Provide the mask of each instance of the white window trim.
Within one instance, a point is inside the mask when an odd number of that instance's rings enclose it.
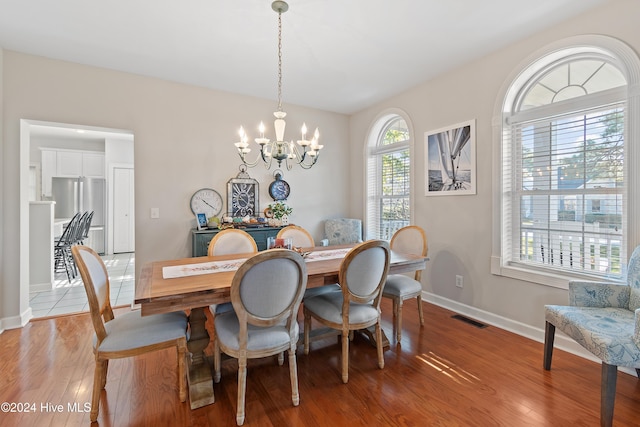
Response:
[[[362,203],[363,221],[363,232],[365,233],[364,239],[374,238],[365,234],[368,228],[368,200],[369,184],[367,172],[368,170],[368,164],[372,151],[376,147],[380,134],[390,119],[398,116],[405,120],[409,134],[409,138],[408,142],[401,143],[409,148],[411,185],[410,196],[410,221],[412,225],[415,221],[415,204],[416,190],[415,169],[415,135],[412,122],[408,114],[404,111],[398,108],[388,108],[379,113],[372,121],[363,144],[363,183],[364,187]],[[401,145],[399,143],[388,150],[393,152]],[[379,148],[380,151],[376,151],[376,155],[384,152],[385,148]]]
[[[492,122],[493,156],[493,212],[491,270],[492,274],[564,289],[568,289],[568,281],[586,279],[579,274],[552,273],[507,264],[503,251],[503,239],[507,238],[502,212],[503,197],[502,190],[502,146],[503,132],[508,131],[508,126],[503,126],[505,109],[511,109],[514,99],[506,95],[512,95],[517,91],[510,91],[511,87],[522,87],[523,83],[532,77],[535,71],[531,65],[544,59],[546,65],[566,55],[567,49],[574,48],[582,52],[590,50],[611,56],[613,62],[624,74],[627,81],[627,105],[625,117],[625,173],[627,216],[624,220],[627,233],[627,254],[631,254],[634,248],[640,244],[640,222],[628,219],[639,218],[640,212],[640,59],[633,49],[621,41],[611,37],[599,35],[582,35],[564,39],[546,46],[529,56],[517,66],[504,82],[497,96]]]

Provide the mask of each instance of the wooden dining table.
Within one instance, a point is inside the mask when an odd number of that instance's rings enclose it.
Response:
[[[188,310],[190,334],[188,341],[188,348],[190,353],[188,382],[190,403],[192,410],[215,402],[210,363],[206,358],[204,352],[210,341],[210,336],[205,326],[206,318],[205,310],[211,305],[230,301],[230,288],[233,276],[239,265],[254,254],[238,254],[236,255],[194,257],[152,262],[145,264],[142,268],[140,277],[136,284],[135,303],[140,305],[142,315]],[[308,253],[306,260],[308,279],[307,287],[314,287],[338,282],[338,275],[343,258],[354,245],[340,245],[305,249]],[[391,251],[389,274],[406,273],[424,269],[428,258],[417,255],[405,254]]]

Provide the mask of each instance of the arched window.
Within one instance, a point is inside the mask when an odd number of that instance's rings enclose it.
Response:
[[[400,228],[410,223],[411,201],[411,137],[407,120],[399,114],[391,113],[384,115],[377,120],[371,130],[367,147],[367,172],[366,182],[367,186],[366,213],[366,238],[390,239],[394,232]]]
[[[496,190],[499,217],[494,224],[500,234],[499,247],[494,246],[493,273],[549,284],[566,286],[566,280],[552,279],[581,277],[619,279],[624,276],[628,250],[631,243],[637,244],[637,227],[630,231],[629,165],[639,165],[637,155],[630,157],[630,146],[640,142],[634,138],[637,134],[637,106],[630,104],[630,68],[638,68],[638,60],[631,61],[625,45],[602,36],[591,40],[594,44],[579,44],[556,47],[536,58],[524,69],[519,71],[504,94],[498,131],[500,151],[496,156],[501,188]]]

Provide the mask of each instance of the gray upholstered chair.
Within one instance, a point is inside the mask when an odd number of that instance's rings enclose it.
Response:
[[[349,337],[350,331],[359,330],[375,325],[376,342],[379,368],[384,368],[384,362],[382,336],[380,322],[380,305],[382,290],[387,277],[390,259],[390,252],[389,245],[386,241],[378,240],[369,240],[353,248],[345,257],[340,267],[339,276],[340,290],[321,294],[310,298],[306,298],[303,305],[304,319],[304,352],[308,355],[312,318],[324,325],[342,332],[342,379],[344,383],[348,383],[349,351]]]
[[[220,378],[221,352],[238,359],[237,425],[243,425],[245,417],[245,404],[247,359],[258,358],[280,354],[288,350],[289,366],[293,405],[298,406],[299,400],[296,360],[296,349],[299,336],[299,328],[296,317],[307,281],[306,265],[301,255],[293,251],[282,249],[275,249],[258,253],[244,262],[235,274],[231,286],[231,299],[234,310],[216,315],[214,323],[215,330],[214,351],[214,381],[219,382]]]
[[[404,300],[412,298],[417,298],[418,311],[421,326],[425,325],[422,306],[422,291],[421,278],[422,270],[417,270],[412,278],[403,274],[389,275],[386,282],[383,292],[383,297],[390,298],[393,302],[394,329],[396,330],[396,339],[397,343],[401,343],[402,329],[402,309]],[[426,234],[422,228],[414,225],[404,227],[395,232],[390,243],[391,250],[403,253],[419,255],[426,257],[428,250]]]
[[[569,282],[569,306],[545,305],[545,318],[546,322],[543,367],[550,371],[555,330],[557,328],[575,340],[587,350],[602,360],[601,399],[601,426],[612,426],[618,366],[636,369],[636,373],[640,375],[640,245],[634,251],[629,260],[626,284],[615,284],[591,282]]]
[[[336,245],[358,243],[362,242],[362,221],[359,219],[340,218],[336,219],[329,219],[325,221],[325,234],[329,245]]]
[[[70,248],[74,257],[86,290],[94,330],[93,347],[96,362],[94,374],[90,420],[95,423],[99,412],[100,394],[106,383],[109,359],[130,357],[157,350],[174,347],[177,349],[179,393],[180,400],[184,402],[187,396],[186,383],[186,367],[187,344],[186,336],[187,324],[187,315],[183,312],[175,312],[142,317],[139,310],[133,311],[114,317],[109,297],[109,280],[106,268],[100,256],[89,247],[78,245]]]
[[[250,234],[242,230],[229,228],[221,231],[216,234],[209,243],[208,248],[208,256],[216,256],[240,254],[246,253],[251,254],[258,252],[257,244]],[[226,303],[210,305],[211,312],[217,314],[228,311],[232,309],[231,303]]]

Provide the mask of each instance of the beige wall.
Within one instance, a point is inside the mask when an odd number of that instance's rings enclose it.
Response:
[[[2,150],[3,210],[2,235],[3,267],[0,279],[1,304],[0,319],[5,319],[5,327],[13,327],[28,310],[27,246],[28,234],[27,208],[25,170],[29,160],[29,147],[22,147],[20,141],[20,119],[76,124],[133,131],[135,140],[136,269],[148,261],[191,256],[190,229],[196,225],[188,203],[192,193],[201,187],[213,187],[226,199],[226,182],[237,175],[240,162],[233,145],[240,124],[251,133],[261,120],[270,121],[277,102],[211,90],[150,78],[43,58],[4,50],[3,83],[4,126]],[[348,181],[348,116],[289,105],[283,107],[288,112],[286,137],[294,139],[304,120],[310,128],[318,125],[325,148],[316,166],[309,170],[284,171],[284,177],[291,186],[290,205],[295,209],[291,221],[310,229],[316,239],[322,239],[322,222],[325,218],[346,215],[348,211],[349,190]],[[273,179],[272,172],[259,165],[248,172],[261,183],[260,201],[263,209],[269,202],[268,185]],[[160,219],[149,219],[152,206],[160,209]]]
[[[406,112],[412,121],[416,147],[414,176],[415,192],[415,222],[426,230],[429,241],[429,263],[423,278],[423,287],[451,307],[462,307],[469,313],[502,322],[506,319],[513,329],[520,329],[527,333],[544,326],[543,304],[567,302],[566,291],[541,285],[496,276],[489,273],[492,244],[492,171],[494,167],[492,153],[492,118],[497,95],[505,80],[525,58],[552,42],[571,36],[589,34],[604,34],[623,40],[638,52],[640,48],[640,36],[637,19],[640,14],[640,3],[634,0],[610,1],[606,6],[563,23],[488,56],[456,69],[352,116],[350,122],[354,195],[363,192],[363,164],[360,158],[369,127],[380,111],[389,108],[398,108]],[[476,119],[477,159],[477,196],[424,197],[424,172],[425,168],[424,134],[429,131],[466,121]],[[464,289],[455,288],[455,274],[464,275]],[[638,191],[638,183],[631,183],[632,191]],[[362,199],[353,202],[362,207]],[[518,322],[528,325],[523,328]]]

